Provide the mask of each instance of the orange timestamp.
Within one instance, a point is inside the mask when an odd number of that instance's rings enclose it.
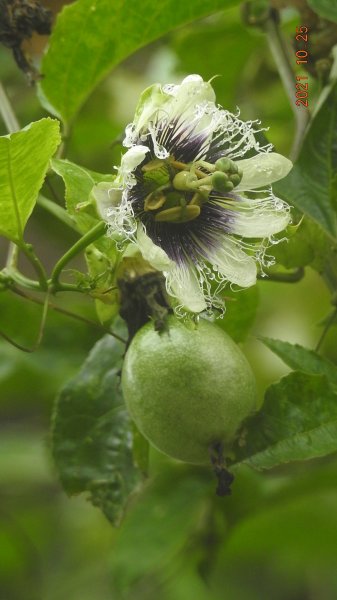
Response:
[[[309,56],[308,48],[309,36],[309,30],[307,26],[303,26],[296,27],[295,43],[295,47],[299,47],[298,48],[295,54],[296,56],[296,64],[298,65],[307,64]],[[303,106],[308,108],[309,104],[309,86],[308,82],[302,82],[302,80],[307,80],[309,76],[305,75],[299,75],[295,77],[297,82],[295,85],[296,106]]]

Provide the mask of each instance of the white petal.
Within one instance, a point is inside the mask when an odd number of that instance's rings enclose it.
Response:
[[[197,273],[193,267],[181,266],[176,265],[173,269],[166,274],[168,292],[173,296],[178,299],[179,302],[190,311],[197,313],[201,312],[207,308],[203,292],[200,284],[198,280]]]
[[[168,84],[162,87],[155,85],[145,91],[142,95],[142,103],[138,105],[136,112],[134,124],[139,132],[142,127],[147,127],[149,121],[153,120],[153,116],[157,115],[171,121],[173,117],[183,115],[184,121],[193,114],[194,115],[196,110],[196,106],[202,103],[215,102],[215,92],[209,82],[204,82],[201,76],[197,75],[190,75],[185,78],[180,85]]]
[[[122,144],[128,147],[132,145],[138,137],[138,133],[150,122],[153,121],[155,116],[162,105],[166,102],[167,98],[160,84],[154,84],[143,91],[141,95],[135,111],[134,121],[125,128],[126,136]]]
[[[160,271],[165,271],[169,270],[173,267],[175,263],[171,261],[163,249],[153,243],[149,236],[145,233],[143,225],[139,223],[137,230],[137,243],[140,251],[144,259],[148,261],[154,268]]]
[[[122,175],[123,179],[127,184],[134,183],[135,179],[132,174],[135,169],[142,163],[146,154],[151,150],[147,147],[142,145],[137,145],[132,147],[122,156],[121,163],[120,171]]]
[[[236,165],[243,171],[243,176],[241,182],[235,189],[235,191],[252,190],[261,187],[266,187],[274,182],[283,178],[288,174],[292,167],[292,162],[285,157],[277,153],[269,152],[271,153],[261,153],[251,158],[242,160],[236,161]]]
[[[207,130],[211,127],[214,121],[214,114],[220,112],[215,103],[215,93],[210,83],[204,82],[199,75],[190,75],[183,80],[180,86],[173,86],[173,91],[169,92],[171,96],[170,100],[165,107],[168,113],[170,121],[178,119],[187,127],[189,124],[194,133],[207,132],[210,141],[214,127],[208,132]],[[164,90],[168,88],[164,85]]]
[[[223,240],[221,248],[214,250],[208,250],[208,257],[214,268],[217,270],[231,282],[243,287],[248,287],[255,284],[257,271],[256,264],[252,257],[248,256],[240,247],[239,242],[227,237]]]
[[[275,197],[264,201],[264,199],[251,201],[247,200],[243,201],[243,208],[242,212],[237,212],[231,224],[231,231],[236,234],[245,237],[255,237],[260,238],[269,237],[274,234],[278,233],[286,228],[290,221],[290,215],[288,207],[279,199]]]
[[[193,74],[184,78],[181,84],[177,85],[173,84],[167,84],[163,86],[163,91],[168,94],[173,96],[177,96],[181,90],[181,86],[186,84],[190,85],[192,83],[196,84],[197,86],[203,83],[203,79],[200,75],[194,74]]]
[[[204,82],[201,76],[197,75],[190,75],[184,79],[180,85],[168,85],[163,87],[164,92],[171,96],[176,97],[178,107],[180,103],[180,112],[186,111],[187,106],[192,104],[194,105],[199,101],[215,102],[215,93],[210,83],[208,82]]]
[[[97,208],[99,214],[103,220],[107,220],[108,216],[108,210],[113,206],[117,206],[121,202],[122,196],[122,190],[113,186],[116,184],[113,182],[101,182],[94,186],[90,194],[90,198],[95,201]]]
[[[190,75],[184,79],[180,85],[169,84],[162,87],[156,84],[145,90],[142,94],[135,113],[134,121],[126,129],[126,134],[123,144],[129,148],[140,137],[144,142],[149,132],[155,145],[155,152],[158,158],[165,158],[167,152],[165,148],[161,146],[156,151],[156,127],[159,123],[161,128],[167,126],[173,121],[181,123],[183,129],[187,128],[197,133],[207,129],[214,120],[213,114],[219,112],[215,104],[215,93],[210,83],[206,82],[198,75]],[[190,131],[186,131],[187,136]]]

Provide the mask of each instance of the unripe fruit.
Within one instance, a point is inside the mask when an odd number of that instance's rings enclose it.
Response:
[[[122,388],[126,404],[131,415],[142,434],[159,450],[170,456],[183,461],[198,464],[210,463],[210,448],[221,443],[225,450],[229,448],[242,421],[257,408],[255,380],[249,364],[239,348],[227,334],[216,325],[202,319],[193,329],[171,315],[168,320],[168,331],[158,332],[154,330],[153,323],[148,323],[137,332],[126,354],[122,372]]]

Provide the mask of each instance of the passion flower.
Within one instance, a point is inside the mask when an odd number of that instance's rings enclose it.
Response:
[[[272,193],[271,184],[287,175],[292,165],[288,159],[272,151],[271,144],[261,146],[257,138],[258,122],[243,122],[239,117],[216,105],[213,87],[196,74],[183,79],[180,85],[154,85],[142,93],[132,124],[127,126],[123,145],[129,148],[122,158],[114,183],[101,183],[92,190],[102,216],[108,223],[110,234],[117,239],[127,241],[134,245],[154,268],[164,273],[168,292],[176,301],[176,308],[183,307],[197,313],[213,306],[221,307],[224,303],[219,294],[227,283],[247,287],[256,283],[257,263],[263,265],[265,252],[273,235],[283,230],[289,222],[289,207]]]

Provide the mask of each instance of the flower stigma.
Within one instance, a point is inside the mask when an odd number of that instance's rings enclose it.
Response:
[[[109,225],[109,233],[118,240],[133,245],[151,266],[164,274],[167,290],[172,299],[178,314],[223,308],[224,304],[221,294],[227,284],[245,288],[255,284],[257,275],[257,266],[269,266],[266,250],[273,241],[273,236],[283,230],[290,222],[289,206],[273,194],[271,184],[287,175],[293,165],[290,160],[272,151],[271,144],[261,145],[257,120],[245,122],[239,119],[239,114],[233,114],[217,105],[213,88],[198,75],[189,75],[178,85],[153,85],[142,93],[133,122],[126,127],[123,145],[128,149],[123,156],[114,183],[103,182],[94,187],[93,192],[101,216]]]

